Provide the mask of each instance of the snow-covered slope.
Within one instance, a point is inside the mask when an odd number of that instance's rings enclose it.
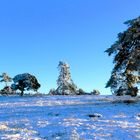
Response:
[[[0,140],[54,140],[134,140],[140,139],[140,98],[134,98],[126,97],[102,96],[55,96],[33,97],[20,97],[16,96],[8,97],[4,97],[0,96]],[[128,103],[131,101],[133,103]]]

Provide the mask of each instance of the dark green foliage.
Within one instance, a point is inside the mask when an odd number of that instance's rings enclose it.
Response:
[[[109,56],[113,54],[114,54],[114,61],[113,61],[115,65],[110,78],[106,86],[106,87],[110,87],[113,93],[121,95],[120,90],[121,92],[125,91],[124,95],[125,94],[128,94],[134,96],[136,96],[138,92],[138,88],[136,87],[140,81],[140,17],[137,18],[126,22],[124,23],[128,25],[128,29],[122,33],[119,33],[118,36],[118,40],[108,49],[105,51],[107,52]]]
[[[56,95],[56,90],[54,89],[50,89],[49,93],[47,94],[50,95]]]
[[[32,90],[37,91],[40,87],[40,85],[37,80],[36,77],[30,74],[26,73],[17,75],[13,78],[14,84],[12,84],[12,89],[16,90],[20,90],[21,92],[21,96],[23,96],[25,90]]]
[[[5,86],[4,88],[0,90],[0,94],[7,94],[5,95],[14,94],[15,93],[13,89],[12,91],[12,88],[9,86]]]
[[[93,92],[92,90],[91,95],[100,95],[100,94],[99,90],[93,89]]]
[[[82,89],[81,88],[79,89],[77,94],[80,95],[84,95],[86,92]]]

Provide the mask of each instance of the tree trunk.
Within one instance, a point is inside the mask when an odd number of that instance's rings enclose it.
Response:
[[[132,87],[134,88],[131,88],[130,92],[131,90],[131,96],[133,97],[137,96],[138,92],[138,88],[136,87]]]
[[[5,84],[6,88],[8,85],[6,81]]]
[[[24,93],[24,92],[22,89],[21,94],[22,97]]]

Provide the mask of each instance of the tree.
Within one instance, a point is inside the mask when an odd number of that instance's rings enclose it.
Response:
[[[85,95],[87,93],[81,88],[79,89],[77,94],[80,95]]]
[[[92,90],[91,95],[100,95],[100,94],[99,90],[93,89],[93,92]]]
[[[5,73],[2,73],[2,75],[0,75],[0,78],[2,78],[0,81],[1,82],[5,82],[5,87],[9,86],[8,85],[7,83],[12,81],[12,78],[7,75],[9,74]]]
[[[40,85],[37,80],[36,77],[28,73],[23,73],[25,74],[21,74],[17,75],[13,78],[14,84],[12,84],[12,89],[16,90],[20,90],[21,92],[21,96],[23,96],[25,90],[32,90],[37,91],[40,87]]]
[[[56,95],[56,90],[54,89],[50,89],[49,93],[47,94],[50,95]]]
[[[137,18],[126,22],[124,23],[128,25],[128,29],[127,30],[123,32],[118,34],[118,40],[109,48],[105,51],[107,52],[109,56],[113,54],[114,54],[114,61],[113,61],[115,65],[112,71],[111,76],[106,86],[107,88],[110,87],[114,94],[121,94],[121,92],[125,92],[122,94],[127,94],[132,96],[136,96],[138,92],[138,87],[137,87],[140,82],[140,17]]]
[[[9,86],[5,86],[4,88],[0,90],[0,94],[7,94],[5,95],[14,94],[15,93],[13,89],[12,91],[12,88]]]
[[[58,78],[57,83],[58,87],[56,91],[58,94],[63,95],[76,94],[77,86],[76,86],[71,78],[70,69],[70,67],[67,63],[60,61],[58,67],[58,68],[60,72],[60,74]]]

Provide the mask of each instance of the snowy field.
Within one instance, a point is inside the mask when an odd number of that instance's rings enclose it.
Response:
[[[33,97],[20,97],[16,96],[8,97],[4,97],[0,96],[0,140],[136,140],[140,139],[140,98],[134,98],[130,99],[132,103],[129,103],[126,99],[130,97],[125,97],[121,100],[120,97],[108,96],[55,96]],[[136,100],[136,102],[132,101]]]

